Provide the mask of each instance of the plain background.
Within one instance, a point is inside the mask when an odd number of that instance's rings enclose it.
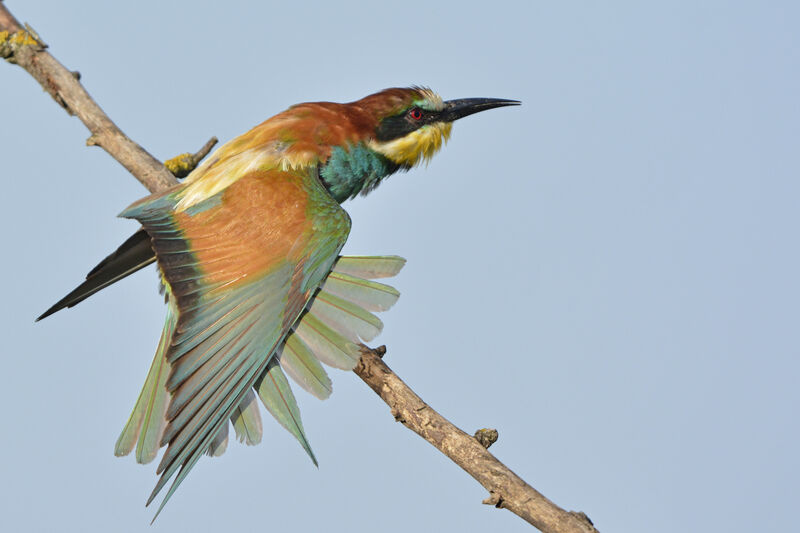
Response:
[[[501,435],[492,452],[561,507],[585,511],[603,532],[790,531],[797,526],[800,281],[798,148],[800,144],[800,13],[796,2],[391,2],[55,2],[7,0],[13,13],[36,28],[60,62],[82,73],[85,87],[124,131],[162,160],[200,147],[212,134],[226,141],[297,101],[350,101],[389,86],[430,85],[446,99],[479,96],[521,99],[523,107],[490,111],[456,123],[450,144],[428,167],[392,177],[368,198],[345,203],[354,223],[346,253],[401,254],[409,263],[394,283],[404,296],[384,318],[387,361],[426,401],[466,431],[495,426]],[[354,374],[331,371],[336,394],[324,403],[298,390],[306,429],[321,465],[316,469],[293,439],[265,414],[265,442],[253,449],[232,443],[222,459],[201,461],[151,529],[144,502],[156,480],[155,467],[113,457],[113,445],[141,386],[161,329],[164,309],[152,268],[36,325],[32,319],[80,281],[88,270],[137,228],[114,216],[146,191],[102,150],[83,146],[88,133],[16,66],[0,65],[0,151],[2,174],[3,279],[0,498],[0,529],[7,531],[531,531],[517,516],[480,504],[486,491],[422,440],[392,420],[389,410]]]

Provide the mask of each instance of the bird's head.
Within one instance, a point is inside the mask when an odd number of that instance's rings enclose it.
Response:
[[[349,134],[330,144],[330,153],[320,164],[320,176],[325,186],[335,199],[340,202],[357,195],[370,193],[385,177],[399,170],[407,170],[421,162],[429,160],[443,145],[448,138],[455,120],[481,111],[503,106],[518,105],[518,101],[489,98],[475,98],[443,101],[441,97],[428,88],[413,87],[387,89],[348,104],[315,104],[335,107],[336,113],[331,115],[331,120],[337,120],[338,130]],[[326,126],[326,132],[337,129]]]
[[[369,96],[353,104],[365,109],[375,117],[375,127],[372,137],[368,143],[369,148],[381,154],[394,163],[405,168],[409,168],[423,161],[429,160],[449,138],[453,122],[459,119],[478,112],[504,106],[519,105],[519,101],[493,98],[473,98],[445,101],[437,94],[428,88],[412,87],[388,89]]]

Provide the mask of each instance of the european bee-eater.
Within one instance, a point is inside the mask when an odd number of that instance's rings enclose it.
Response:
[[[406,261],[398,257],[338,256],[350,230],[350,219],[339,203],[374,189],[387,176],[431,158],[449,137],[453,121],[483,110],[520,103],[512,100],[479,98],[444,101],[428,88],[391,88],[347,104],[324,102],[297,104],[220,147],[178,185],[135,202],[120,215],[138,220],[144,226],[89,273],[85,282],[45,312],[39,319],[78,303],[99,290],[157,260],[168,302],[166,323],[146,382],[116,446],[116,455],[127,455],[136,445],[138,462],[150,462],[162,446],[167,447],[156,473],[161,474],[147,504],[176,476],[161,504],[159,512],[203,453],[219,455],[226,447],[229,418],[239,439],[253,445],[261,440],[261,424],[255,397],[297,438],[316,464],[304,433],[297,406],[283,369],[302,387],[323,400],[331,393],[330,381],[319,362],[349,371],[359,359],[359,342],[372,340],[381,330],[382,322],[370,312],[388,309],[400,295],[394,288],[370,280],[396,275]]]

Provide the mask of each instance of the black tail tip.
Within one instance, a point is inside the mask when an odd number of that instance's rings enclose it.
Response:
[[[53,306],[52,306],[38,317],[35,320],[35,322],[38,322],[47,317],[64,308],[65,307],[58,304],[57,304]]]

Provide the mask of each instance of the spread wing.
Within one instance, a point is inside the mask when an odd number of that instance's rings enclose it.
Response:
[[[161,504],[159,512],[200,457],[205,453],[268,365],[271,357],[332,267],[350,231],[350,218],[322,187],[315,175],[297,171],[262,170],[251,172],[218,193],[182,211],[176,211],[182,187],[138,201],[121,214],[139,220],[150,235],[163,276],[177,310],[166,359],[171,369],[165,385],[172,395],[166,411],[167,424],[160,442],[168,446],[157,471],[161,476],[147,503],[151,502],[172,477],[176,476]]]
[[[405,265],[405,260],[397,256],[340,256],[328,276],[293,326],[294,332],[287,335],[263,374],[253,386],[263,404],[279,423],[294,436],[314,461],[314,456],[304,432],[298,407],[283,372],[307,392],[323,400],[332,394],[332,382],[320,363],[324,361],[338,368],[353,369],[360,354],[358,343],[372,341],[383,329],[383,322],[370,311],[384,311],[396,302],[399,292],[392,287],[369,279],[394,277]],[[115,446],[115,454],[121,456],[129,454],[136,448],[136,461],[147,464],[157,456],[166,423],[165,416],[170,394],[165,387],[169,367],[166,356],[176,319],[174,299],[170,297],[163,334],[142,390]],[[249,445],[258,444],[262,438],[262,425],[254,394],[249,394],[234,412],[231,419],[237,439]],[[228,433],[226,425],[219,432],[206,453],[212,456],[221,455],[226,450]],[[152,250],[148,236],[147,248]]]

